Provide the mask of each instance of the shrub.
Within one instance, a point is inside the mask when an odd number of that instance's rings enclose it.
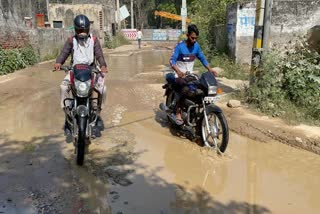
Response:
[[[0,48],[0,75],[2,75],[14,72],[16,70],[24,68],[29,65],[34,65],[37,61],[37,57],[31,45],[27,46],[23,48],[11,49],[4,49]]]
[[[247,92],[247,101],[253,104],[264,112],[269,112],[276,116],[286,116],[291,115],[291,119],[295,119],[299,121],[312,120],[312,123],[320,123],[320,64],[319,66],[320,56],[317,52],[311,51],[308,44],[304,40],[300,40],[292,49],[287,50],[284,54],[277,51],[273,51],[264,55],[263,58],[263,63],[258,69],[251,85]],[[296,112],[293,115],[292,111]]]
[[[213,55],[211,62],[210,60],[210,65],[213,67],[219,67],[223,69],[224,71],[225,72],[219,76],[224,77],[225,77],[229,79],[246,80],[250,79],[249,78],[249,68],[244,65],[243,65],[236,63],[226,55],[224,54],[215,54],[216,55]]]
[[[127,40],[127,38],[122,34],[121,33],[116,36],[110,36],[109,34],[105,33],[105,38],[104,36],[105,40],[104,47],[111,49],[118,47],[122,45],[124,45],[131,44],[129,40]]]

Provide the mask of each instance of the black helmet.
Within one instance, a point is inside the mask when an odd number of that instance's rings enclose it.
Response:
[[[76,34],[76,36],[80,39],[85,39],[87,38],[89,33],[90,27],[90,22],[87,16],[80,14],[82,15],[77,15],[74,20],[74,26]],[[88,35],[85,37],[84,37],[80,35],[82,33],[86,33]]]

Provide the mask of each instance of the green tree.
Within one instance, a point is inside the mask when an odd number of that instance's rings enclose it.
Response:
[[[200,36],[199,41],[204,48],[204,52],[208,53],[213,52],[214,48],[213,33],[213,27],[217,25],[226,24],[226,13],[227,5],[236,2],[236,0],[202,0],[200,1],[192,1],[192,4],[188,8],[188,12],[193,23],[197,25],[200,31]]]

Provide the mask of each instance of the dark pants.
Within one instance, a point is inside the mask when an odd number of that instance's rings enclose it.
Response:
[[[141,47],[141,39],[138,39],[139,50]]]
[[[186,97],[184,91],[185,93],[185,87],[187,87],[187,83],[185,79],[183,78],[176,78],[175,81],[174,89],[179,95],[177,100],[176,101],[176,110],[182,108],[185,97]]]

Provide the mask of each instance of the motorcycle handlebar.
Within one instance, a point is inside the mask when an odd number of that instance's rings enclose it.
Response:
[[[72,66],[62,66],[61,65],[60,70],[64,70],[66,72],[70,71],[71,69],[72,71]]]
[[[62,70],[66,72],[71,71],[72,70],[72,66],[66,66],[62,65],[60,68],[60,70]],[[97,74],[101,73],[101,71],[100,67],[96,66],[98,67],[92,69],[92,72]],[[52,70],[55,71],[57,70]]]
[[[61,65],[60,70],[68,71],[72,70],[72,66],[62,66]],[[101,71],[102,70],[98,67],[95,68],[94,69],[93,67],[92,72],[96,73],[100,73]]]

